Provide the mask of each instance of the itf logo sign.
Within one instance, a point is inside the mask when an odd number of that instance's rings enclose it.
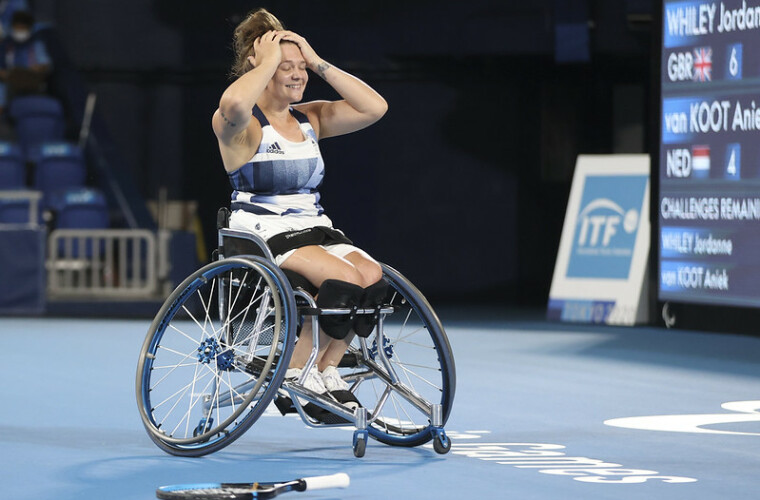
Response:
[[[577,215],[572,246],[567,269],[566,277],[581,278],[625,279],[629,276],[648,177],[644,175],[602,176],[590,175],[586,177],[579,211]]]

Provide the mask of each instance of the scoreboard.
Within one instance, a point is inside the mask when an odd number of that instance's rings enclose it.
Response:
[[[760,307],[760,0],[711,2],[664,0],[662,13],[661,90],[658,215],[658,297],[663,301],[734,306]]]

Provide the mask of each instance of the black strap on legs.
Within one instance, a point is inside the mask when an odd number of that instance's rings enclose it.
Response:
[[[320,288],[316,301],[317,306],[321,309],[340,309],[347,308],[356,310],[360,303],[364,289],[357,285],[344,281],[332,279],[328,279],[323,282]],[[321,329],[329,336],[336,339],[342,339],[346,337],[354,325],[355,313],[349,314],[327,315],[321,315],[319,322]]]
[[[378,322],[380,308],[385,301],[388,290],[388,283],[382,278],[381,280],[363,290],[360,308],[366,309],[371,308],[375,308],[375,313],[371,315],[357,315],[354,324],[354,330],[357,335],[365,338],[369,336]]]
[[[341,243],[352,244],[352,241],[345,236],[341,231],[324,226],[315,226],[310,228],[282,233],[275,235],[267,240],[267,244],[274,255],[281,255],[291,250],[311,245],[329,245]]]

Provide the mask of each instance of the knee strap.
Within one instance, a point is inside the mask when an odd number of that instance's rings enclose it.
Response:
[[[319,289],[318,295],[316,301],[318,307],[322,309],[347,308],[356,309],[360,303],[364,289],[357,285],[339,280],[329,279],[324,281]],[[320,326],[325,333],[331,337],[337,339],[341,339],[345,338],[354,325],[355,313],[344,315],[321,315],[319,320]]]
[[[372,315],[357,315],[354,325],[354,329],[357,335],[365,338],[369,336],[377,323],[379,316],[379,308],[385,301],[388,289],[388,284],[383,278],[381,280],[363,290],[362,299],[360,305],[361,308],[375,308],[375,313]]]

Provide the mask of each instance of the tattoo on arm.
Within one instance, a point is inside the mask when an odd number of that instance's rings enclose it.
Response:
[[[226,116],[223,111],[220,110],[220,112],[221,116],[227,125],[231,127],[235,127],[236,125],[237,124],[229,120]]]
[[[319,63],[317,66],[316,70],[320,77],[324,79],[325,79],[325,71],[331,67],[329,63],[323,61],[323,62]]]

